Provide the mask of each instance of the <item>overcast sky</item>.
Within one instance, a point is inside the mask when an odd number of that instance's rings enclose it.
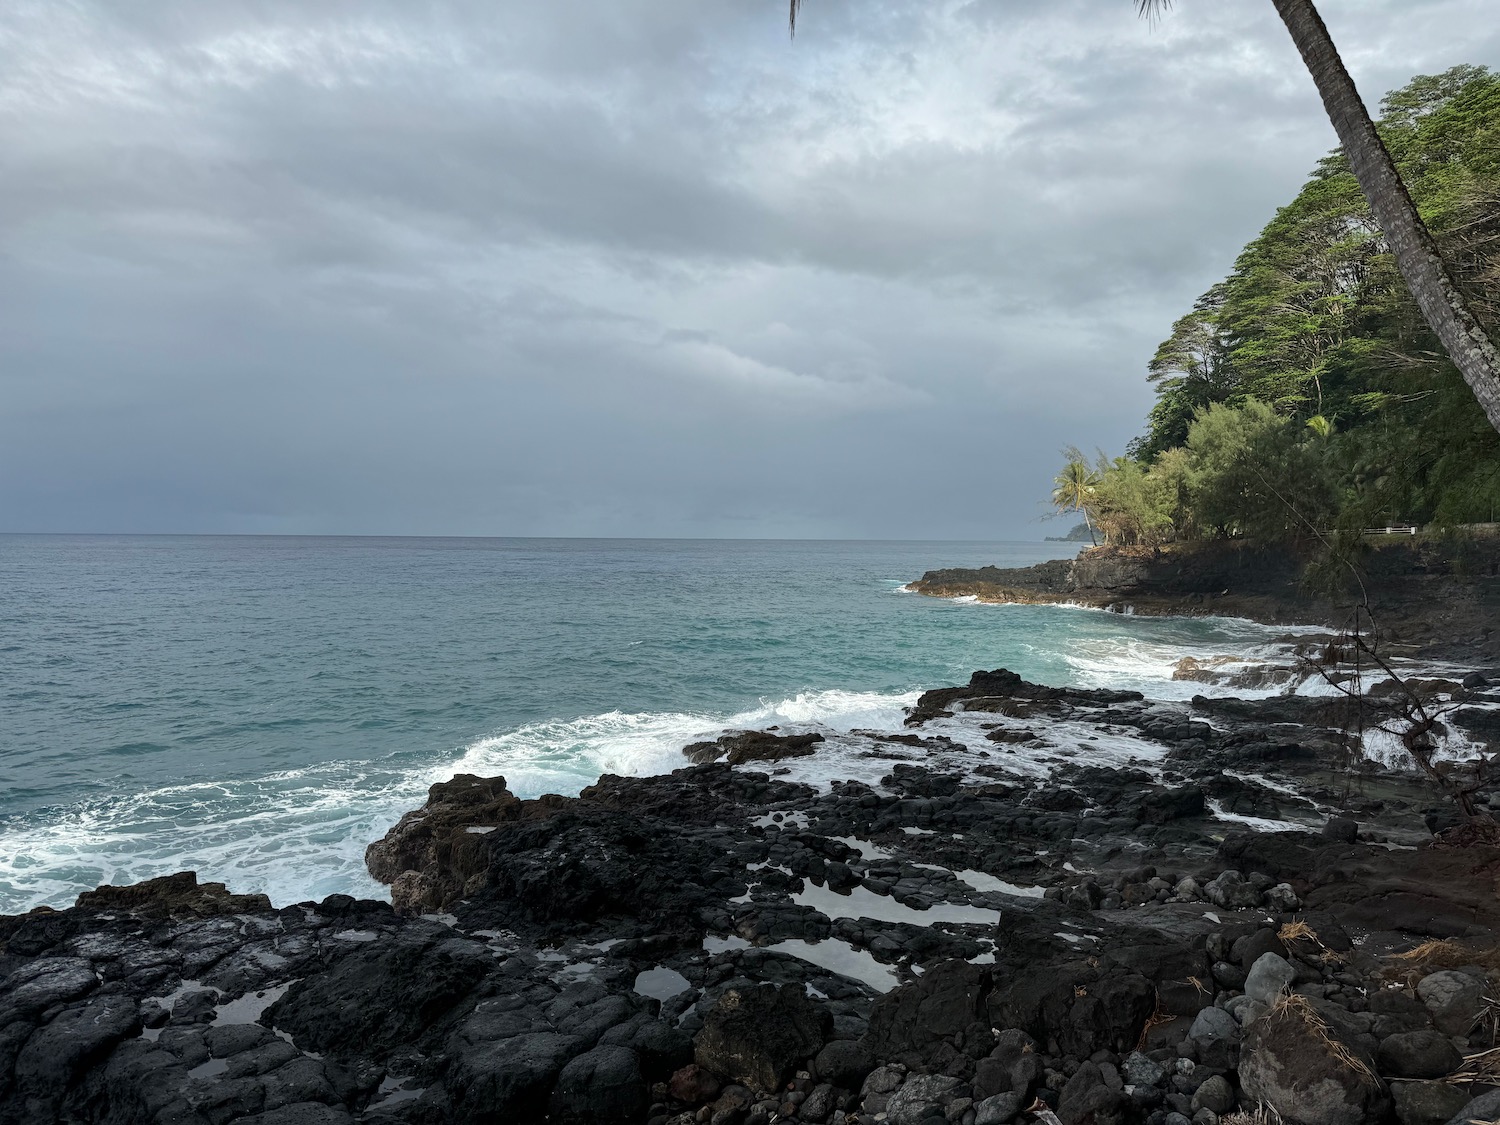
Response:
[[[1135,18],[1130,0],[807,0],[796,42],[787,41],[785,0],[324,0],[10,0],[0,7],[0,530],[1038,538],[1067,524],[1038,522],[1062,444],[1120,452],[1151,403],[1144,364],[1169,328],[1336,141],[1270,0],[1183,0],[1155,29]],[[1416,74],[1463,63],[1500,64],[1494,0],[1323,0],[1320,6],[1368,102]]]

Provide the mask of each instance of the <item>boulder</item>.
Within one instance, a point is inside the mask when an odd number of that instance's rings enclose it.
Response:
[[[649,1083],[663,1079],[689,1064],[693,1056],[692,1037],[668,1020],[653,1019],[643,1013],[611,1028],[600,1039],[600,1044],[625,1046],[637,1054],[643,1076]]]
[[[1244,994],[1257,1002],[1269,1005],[1276,1001],[1279,995],[1290,988],[1296,976],[1296,970],[1285,958],[1275,953],[1268,952],[1261,955],[1251,967],[1245,983]]]
[[[1189,1030],[1189,1038],[1196,1040],[1211,1040],[1218,1039],[1237,1040],[1240,1035],[1240,1026],[1235,1019],[1228,1011],[1215,1007],[1208,1007],[1201,1010]]]
[[[1470,1103],[1469,1095],[1458,1087],[1445,1082],[1430,1081],[1393,1082],[1391,1089],[1397,1118],[1404,1125],[1444,1125]]]
[[[717,1097],[721,1088],[721,1083],[716,1075],[695,1063],[686,1066],[673,1073],[668,1083],[668,1091],[673,1099],[689,1105],[698,1105],[706,1103]]]
[[[824,1082],[815,1086],[798,1109],[798,1115],[804,1122],[819,1123],[826,1121],[835,1108],[836,1094],[834,1085]]]
[[[1263,927],[1236,940],[1231,947],[1230,957],[1247,972],[1264,953],[1273,952],[1285,958],[1288,952],[1275,929],[1268,927]]]
[[[1462,1057],[1449,1038],[1436,1031],[1427,1030],[1392,1034],[1380,1043],[1377,1056],[1382,1073],[1392,1077],[1408,1079],[1433,1079],[1445,1077],[1461,1065]]]
[[[1481,1011],[1484,992],[1484,984],[1477,978],[1456,970],[1446,970],[1429,974],[1417,984],[1417,994],[1430,1013],[1437,1029],[1448,1036],[1468,1036]]]
[[[924,1067],[957,1035],[975,1027],[987,1033],[989,1026],[1012,1027],[1015,1021],[985,1020],[983,1004],[990,979],[988,971],[961,960],[948,960],[930,967],[922,976],[891,991],[875,1003],[871,1013],[867,1045],[877,1057],[901,1061],[907,1065]]]
[[[1022,1096],[1012,1091],[991,1096],[975,1103],[973,1108],[976,1115],[974,1125],[1007,1125],[1020,1113],[1022,1106]]]
[[[1294,888],[1288,883],[1279,883],[1266,890],[1264,898],[1264,905],[1266,909],[1274,914],[1287,914],[1298,910],[1301,906],[1301,901]]]
[[[270,1111],[292,1106],[313,1103],[336,1106],[340,1100],[327,1078],[322,1061],[305,1056],[293,1058],[261,1077],[265,1092],[264,1110]],[[232,1077],[239,1072],[232,1064],[227,1074]],[[291,1046],[283,1042],[280,1046],[287,1049]]]
[[[1357,1125],[1379,1119],[1389,1109],[1384,1085],[1376,1075],[1371,1060],[1323,1020],[1305,1001],[1292,996],[1246,1027],[1238,1071],[1243,1094],[1251,1102],[1264,1102],[1284,1119],[1302,1125]]]
[[[1118,1053],[1133,1049],[1156,1006],[1156,987],[1139,973],[1112,966],[1095,968],[1077,962],[1015,975],[997,983],[987,1002],[990,1027],[1020,1028],[1042,1042],[1055,1038],[1064,1052],[1083,1059],[1103,1048]]]
[[[1222,1075],[1212,1075],[1197,1089],[1192,1098],[1191,1107],[1195,1112],[1206,1109],[1217,1115],[1224,1115],[1234,1108],[1235,1102],[1234,1093],[1228,1081]]]
[[[1057,1115],[1064,1125],[1079,1125],[1083,1122],[1093,1120],[1100,1115],[1108,1114],[1118,1106],[1121,1100],[1121,1094],[1106,1083],[1099,1066],[1092,1062],[1085,1062],[1064,1085],[1058,1104]]]
[[[837,1040],[828,1044],[817,1054],[814,1064],[814,1073],[818,1079],[845,1089],[857,1089],[875,1065],[874,1057],[861,1042],[846,1040]]]
[[[1446,1125],[1470,1125],[1474,1122],[1488,1122],[1500,1118],[1500,1090],[1492,1090],[1469,1101],[1449,1119]]]
[[[562,1069],[551,1097],[551,1120],[582,1125],[604,1125],[634,1123],[643,1118],[649,1102],[648,1093],[636,1055],[627,1048],[618,1046],[600,1046],[573,1059]]]
[[[1226,910],[1250,909],[1260,906],[1263,896],[1262,890],[1246,880],[1239,871],[1231,869],[1222,873],[1202,888],[1203,897],[1209,902]]]
[[[527,1121],[539,1118],[547,1111],[549,1096],[562,1070],[585,1046],[575,1037],[547,1031],[520,1034],[493,1041],[480,1043],[463,1051],[452,1064],[446,1083],[457,1106],[459,1120],[490,1121]]]
[[[773,762],[787,758],[811,756],[824,737],[816,732],[793,735],[780,735],[767,731],[739,731],[726,734],[716,740],[694,743],[684,747],[683,754],[696,764],[708,764],[722,759],[733,765],[762,761]]]
[[[470,837],[484,841],[486,872],[484,886],[451,906],[465,930],[509,930],[531,943],[554,944],[588,933],[600,939],[629,933],[666,934],[683,944],[700,944],[704,930],[703,911],[723,904],[723,890],[735,880],[743,887],[744,865],[712,834],[678,828],[661,817],[614,806],[627,800],[608,775],[575,801],[548,796],[526,803],[527,812],[493,832]],[[651,793],[650,798],[692,800],[724,774],[735,773],[729,766],[690,767],[664,779],[665,795]],[[548,802],[562,802],[548,813]]]
[[[1139,1051],[1134,1051],[1124,1059],[1120,1068],[1127,1083],[1136,1086],[1151,1087],[1161,1082],[1166,1073],[1165,1068],[1159,1063]]]
[[[706,1016],[703,1028],[694,1038],[695,1061],[709,1071],[758,1091],[767,1093],[777,1091],[799,1064],[821,1051],[833,1026],[830,1011],[810,1002],[801,983],[780,986],[770,985],[726,991]]]
[[[890,1125],[920,1125],[929,1115],[927,1111],[934,1106],[943,1107],[953,1100],[961,1084],[958,1079],[942,1075],[916,1075],[910,1077],[891,1095],[885,1110]]]
[[[1351,819],[1340,817],[1330,817],[1325,823],[1321,831],[1322,836],[1327,839],[1346,844],[1355,844],[1358,835],[1359,827],[1357,822]]]

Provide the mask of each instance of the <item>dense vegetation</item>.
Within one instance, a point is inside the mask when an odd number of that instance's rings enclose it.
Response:
[[[1207,291],[1175,325],[1149,365],[1158,396],[1146,429],[1122,457],[1088,459],[1070,448],[1053,498],[1060,510],[1079,511],[1107,542],[1130,544],[1227,537],[1281,539],[1393,523],[1452,525],[1491,521],[1500,515],[1500,439],[1417,310],[1341,152],[1324,159],[1302,190],[1241,253],[1230,276]],[[1460,287],[1492,336],[1500,324],[1500,78],[1484,68],[1467,66],[1416,79],[1384,100],[1379,128],[1425,221],[1433,231]]]

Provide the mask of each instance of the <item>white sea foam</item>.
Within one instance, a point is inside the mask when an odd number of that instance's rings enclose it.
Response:
[[[1285,641],[1270,641],[1261,636],[1252,641],[1216,637],[1186,642],[1167,642],[1135,637],[1110,637],[1085,640],[1063,653],[1072,674],[1072,681],[1082,686],[1140,691],[1152,699],[1185,701],[1196,695],[1260,698],[1286,691],[1285,681],[1258,687],[1237,687],[1226,684],[1173,679],[1183,658],[1216,659],[1233,654],[1234,660],[1223,668],[1229,674],[1262,668],[1287,669],[1293,665],[1292,645]],[[1297,671],[1293,678],[1300,682],[1306,674]]]
[[[1362,749],[1365,757],[1380,763],[1388,768],[1410,772],[1415,769],[1412,759],[1397,735],[1381,729],[1367,729],[1362,735]],[[1433,761],[1470,761],[1489,750],[1485,743],[1476,741],[1460,731],[1451,729],[1435,738],[1437,747],[1433,755]]]
[[[504,776],[517,795],[574,794],[603,774],[646,775],[682,767],[682,746],[733,729],[777,726],[786,731],[818,730],[827,739],[813,756],[779,763],[787,778],[823,787],[846,777],[877,785],[895,757],[914,756],[968,774],[980,763],[999,764],[1023,777],[1045,777],[1062,762],[1155,768],[1163,748],[1125,732],[1109,733],[1083,723],[1049,722],[1035,727],[1045,745],[996,747],[978,722],[961,717],[929,723],[925,730],[957,741],[964,749],[936,753],[874,743],[850,733],[855,730],[898,731],[918,692],[807,691],[730,714],[612,712],[534,723],[475,740],[455,753],[414,765],[392,761],[335,761],[253,778],[170,786],[11,816],[0,825],[0,913],[70,904],[79,891],[103,883],[122,884],[190,868],[237,891],[265,891],[278,905],[337,892],[380,898],[387,894],[364,870],[363,849],[404,813],[423,804],[428,786],[460,772]],[[1289,635],[1316,631],[1218,622],[1199,633],[1166,641],[1157,622],[1141,624],[1150,633],[1054,638],[1071,682],[1091,686],[1136,689],[1155,699],[1184,699],[1194,694],[1271,694],[1170,679],[1182,656],[1238,655],[1275,662],[1290,658]],[[1396,742],[1373,732],[1367,738],[1367,752],[1389,765],[1406,765]],[[1022,730],[1026,722],[985,714],[982,723]],[[1443,750],[1454,756],[1467,752],[1471,744],[1455,734]],[[1032,612],[1037,607],[985,607]]]
[[[573,795],[605,773],[637,776],[666,772],[688,764],[680,749],[690,742],[717,737],[725,730],[777,725],[789,730],[819,729],[835,737],[854,728],[896,729],[915,695],[832,691],[802,693],[724,717],[686,713],[608,713],[532,724],[474,742],[455,756],[424,767],[402,769],[377,762],[332,762],[250,779],[172,786],[18,816],[0,826],[0,913],[23,911],[37,905],[67,906],[81,890],[105,883],[124,884],[188,869],[239,892],[266,892],[278,906],[338,892],[383,899],[389,892],[364,869],[364,849],[405,813],[423,804],[428,786],[463,772],[505,776],[510,789],[525,798],[551,792]]]

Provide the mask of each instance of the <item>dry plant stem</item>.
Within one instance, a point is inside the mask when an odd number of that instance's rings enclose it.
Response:
[[[1272,1004],[1266,1018],[1299,1019],[1316,1038],[1320,1039],[1331,1054],[1346,1066],[1373,1082],[1379,1081],[1368,1064],[1334,1037],[1328,1025],[1303,996],[1290,993],[1285,993]]]
[[[1488,816],[1479,812],[1473,801],[1473,794],[1489,785],[1489,779],[1482,765],[1476,768],[1474,783],[1468,786],[1455,784],[1433,761],[1436,746],[1432,739],[1445,716],[1456,709],[1456,705],[1431,709],[1416,692],[1365,637],[1359,626],[1360,609],[1370,619],[1374,636],[1374,619],[1366,602],[1356,607],[1354,629],[1340,636],[1339,640],[1352,645],[1359,655],[1367,658],[1386,675],[1401,695],[1401,726],[1375,723],[1374,728],[1396,737],[1424,775],[1452,800],[1465,817],[1470,821]],[[1314,664],[1316,669],[1325,681],[1338,692],[1361,706],[1360,716],[1362,721],[1363,690],[1352,690],[1335,680],[1322,664]]]
[[[1397,738],[1425,776],[1452,801],[1468,821],[1489,820],[1488,814],[1479,814],[1472,795],[1490,784],[1483,756],[1475,764],[1473,785],[1456,785],[1431,759],[1437,748],[1431,738],[1444,716],[1456,708],[1456,704],[1440,709],[1430,709],[1418,693],[1402,678],[1379,652],[1379,634],[1366,585],[1358,570],[1347,557],[1337,552],[1324,533],[1305,517],[1295,505],[1269,482],[1255,465],[1251,468],[1262,483],[1323,545],[1330,555],[1346,567],[1359,588],[1360,596],[1354,608],[1352,628],[1337,639],[1353,644],[1355,655],[1355,691],[1335,680],[1322,663],[1310,662],[1323,679],[1338,692],[1355,702],[1358,732],[1362,739],[1365,695],[1359,657],[1366,657],[1388,677],[1400,694],[1403,724],[1398,730],[1380,723],[1374,727]],[[1361,611],[1369,622],[1369,642],[1360,626]]]
[[[1253,1111],[1239,1111],[1220,1117],[1220,1125],[1280,1125],[1283,1119],[1270,1107],[1262,1104]]]
[[[1477,1082],[1494,1083],[1500,1076],[1500,1048],[1494,1048],[1483,1052],[1465,1056],[1463,1066],[1456,1071],[1442,1080],[1455,1085]]]

